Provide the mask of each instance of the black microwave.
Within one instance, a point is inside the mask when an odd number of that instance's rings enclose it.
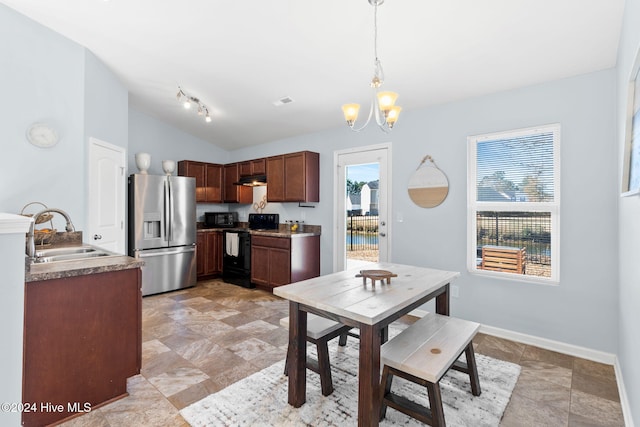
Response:
[[[204,226],[208,228],[225,227],[234,227],[237,221],[237,212],[205,212],[204,217]]]

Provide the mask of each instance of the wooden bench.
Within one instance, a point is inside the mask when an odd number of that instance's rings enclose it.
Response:
[[[351,327],[320,316],[309,313],[307,316],[307,335],[306,340],[311,343],[316,345],[318,360],[307,357],[306,363],[306,367],[320,375],[321,389],[324,396],[330,395],[333,391],[328,346],[328,341],[340,335],[339,346],[346,346],[347,334]],[[280,320],[281,327],[289,328],[289,316]],[[287,352],[284,374],[288,376],[289,360],[289,352]]]
[[[487,245],[482,247],[482,259],[481,268],[485,270],[525,274],[526,266],[526,247],[519,248],[504,246],[497,246]]]
[[[469,374],[471,389],[473,396],[479,396],[481,392],[472,340],[480,327],[477,323],[433,313],[429,313],[381,347],[381,363],[384,367],[380,387],[381,406],[380,411],[380,421],[386,416],[387,405],[431,426],[445,426],[445,421],[439,384],[440,380],[450,368]],[[427,388],[429,402],[429,408],[424,407],[404,397],[391,392],[393,376],[399,376]],[[464,351],[466,358],[466,363],[457,360]]]

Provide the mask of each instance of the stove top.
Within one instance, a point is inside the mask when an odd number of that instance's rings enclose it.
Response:
[[[278,229],[279,225],[279,214],[249,214],[249,229],[259,231],[265,231]]]

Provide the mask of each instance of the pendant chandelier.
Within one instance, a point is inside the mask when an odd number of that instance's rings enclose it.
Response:
[[[380,129],[386,132],[390,132],[398,118],[401,108],[395,104],[398,94],[394,92],[386,91],[378,91],[384,81],[384,73],[377,52],[377,7],[385,2],[383,0],[368,0],[374,8],[374,75],[369,86],[372,88],[372,98],[370,110],[367,120],[362,127],[356,128],[354,126],[358,116],[360,105],[355,103],[342,105],[342,108],[346,122],[353,131],[359,132],[367,126],[373,117]]]

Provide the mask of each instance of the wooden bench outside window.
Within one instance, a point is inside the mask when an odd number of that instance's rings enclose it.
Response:
[[[482,260],[480,268],[486,270],[524,274],[526,270],[526,247],[519,248],[515,247],[501,246],[486,245],[482,247]]]

